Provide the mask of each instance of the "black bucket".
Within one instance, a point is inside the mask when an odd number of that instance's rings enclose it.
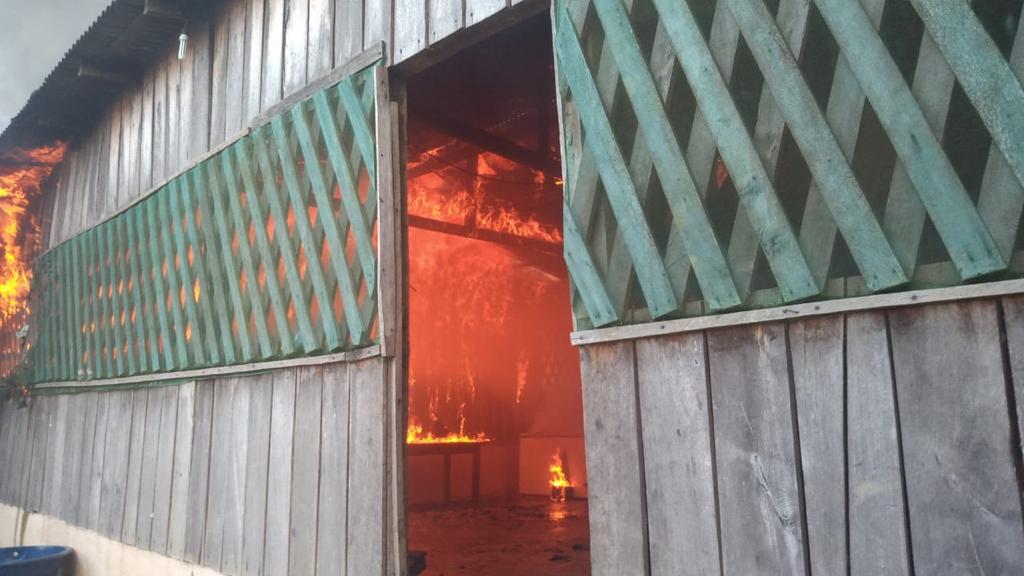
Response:
[[[26,546],[16,547],[0,548],[0,576],[74,576],[74,553],[71,548],[58,546]]]

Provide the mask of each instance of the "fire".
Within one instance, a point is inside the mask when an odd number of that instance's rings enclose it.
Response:
[[[409,164],[407,208],[410,219],[409,244],[409,323],[411,348],[409,366],[409,421],[406,444],[509,442],[536,424],[546,390],[566,379],[558,370],[560,355],[572,352],[557,335],[537,337],[530,328],[560,312],[568,293],[567,279],[559,273],[561,245],[561,192],[551,176],[488,152],[472,153],[456,162],[448,162],[442,148],[427,150]]]
[[[28,348],[26,327],[32,278],[30,263],[40,248],[39,222],[36,211],[30,207],[39,195],[42,184],[51,174],[55,165],[62,161],[66,146],[62,142],[30,150],[13,149],[0,156],[0,375],[6,376],[14,372]]]
[[[444,435],[435,436],[433,432],[425,431],[423,427],[419,423],[410,422],[407,430],[406,441],[407,444],[436,444],[459,443],[483,443],[491,441],[482,431],[474,435],[470,435],[463,432],[454,432]]]
[[[470,228],[511,235],[516,237],[560,244],[563,240],[560,229],[556,226],[548,226],[531,216],[523,216],[515,207],[490,205],[481,185],[471,190],[460,190],[452,195],[449,184],[441,177],[434,175],[426,175],[410,183],[407,204],[408,214],[448,223],[461,224]],[[496,178],[501,170],[509,170],[515,167],[519,170],[526,170],[520,166],[493,154],[480,154],[477,161],[477,173],[486,178]],[[544,185],[544,175],[537,171],[529,171],[533,173],[531,186]]]
[[[548,467],[551,474],[550,485],[554,488],[560,488],[571,487],[572,485],[568,480],[565,474],[564,466],[561,451],[556,451],[553,457],[552,464]]]

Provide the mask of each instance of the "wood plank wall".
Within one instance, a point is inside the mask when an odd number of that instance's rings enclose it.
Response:
[[[593,571],[595,575],[801,574],[900,575],[1020,574],[1024,561],[1023,474],[1020,430],[1024,420],[1024,296],[846,314],[584,346],[582,352]]]
[[[73,142],[60,169],[51,209],[44,246],[54,246],[110,216],[193,163],[211,149],[227,141],[274,104],[368,48],[385,40],[390,63],[403,63],[465,29],[505,10],[517,13],[543,10],[542,0],[220,0],[202,4],[202,12],[188,15],[189,48],[185,60],[177,61],[177,45],[168,46],[165,54],[154,62],[137,85],[129,86],[90,133]]]
[[[376,574],[383,573],[384,525],[385,360],[376,357],[353,363],[280,370],[273,373],[134,390],[35,397],[29,407],[18,409],[11,402],[0,402],[0,502],[50,515],[129,544],[231,574],[259,575]]]

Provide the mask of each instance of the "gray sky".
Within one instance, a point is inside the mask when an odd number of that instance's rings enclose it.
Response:
[[[0,90],[0,130],[5,129],[13,116],[19,112],[31,94],[42,82],[76,40],[81,36],[111,0],[0,0]]]

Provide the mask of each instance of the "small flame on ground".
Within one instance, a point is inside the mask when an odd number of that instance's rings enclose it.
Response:
[[[550,485],[554,488],[558,488],[571,487],[572,485],[568,480],[565,474],[564,466],[561,451],[556,451],[553,457],[552,464],[548,467],[551,474]]]

